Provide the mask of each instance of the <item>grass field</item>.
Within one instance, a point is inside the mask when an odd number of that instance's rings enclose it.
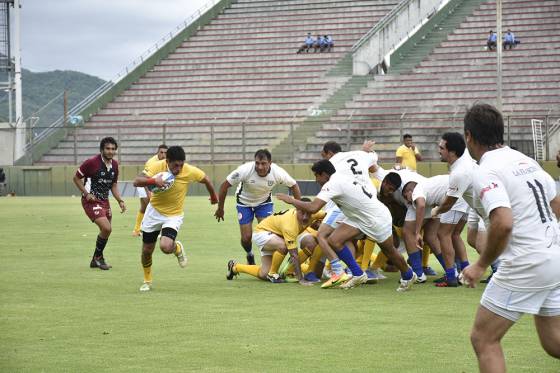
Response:
[[[97,230],[85,217],[78,198],[0,198],[0,274],[0,326],[2,333],[0,367],[1,372],[37,371],[56,372],[178,372],[197,371],[220,372],[337,372],[345,371],[388,372],[477,372],[476,360],[469,341],[469,333],[482,289],[438,289],[428,284],[416,286],[409,293],[397,294],[397,274],[389,274],[388,280],[348,291],[303,287],[296,284],[271,284],[246,276],[228,282],[225,277],[227,259],[243,259],[232,199],[226,201],[226,221],[218,224],[213,217],[214,208],[202,197],[187,197],[185,221],[179,237],[185,245],[190,262],[186,269],[179,268],[176,259],[157,251],[154,256],[154,290],[149,293],[141,293],[140,239],[130,236],[138,204],[136,199],[127,199],[129,211],[123,215],[115,213],[113,232],[104,255],[114,267],[109,271],[91,270],[89,264]],[[526,316],[505,336],[504,345],[509,372],[560,372],[560,362],[550,357],[541,349],[531,318]]]

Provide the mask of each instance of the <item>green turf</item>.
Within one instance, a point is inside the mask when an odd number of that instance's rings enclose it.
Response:
[[[90,270],[89,262],[97,231],[85,216],[77,198],[16,198],[0,198],[0,331],[0,371],[95,372],[176,372],[197,371],[220,372],[331,372],[354,371],[399,372],[476,372],[476,360],[469,342],[469,332],[482,289],[437,289],[427,284],[414,287],[411,292],[400,294],[395,291],[397,276],[393,273],[381,284],[364,286],[348,291],[301,287],[297,284],[271,284],[246,276],[228,282],[225,278],[226,263],[229,258],[243,259],[232,199],[228,200],[226,222],[217,223],[213,217],[213,209],[204,197],[187,197],[185,221],[179,237],[185,245],[190,262],[186,269],[180,269],[174,257],[157,252],[154,256],[154,290],[149,293],[141,293],[140,239],[130,236],[138,204],[137,200],[127,199],[129,210],[124,216],[116,213],[112,235],[106,250],[106,258],[115,267],[109,271]],[[507,334],[504,343],[509,372],[560,372],[560,364],[541,349],[530,317],[526,316]]]

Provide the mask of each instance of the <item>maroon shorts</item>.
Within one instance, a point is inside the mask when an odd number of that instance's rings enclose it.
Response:
[[[92,201],[88,201],[84,198],[81,198],[81,202],[84,210],[89,219],[93,222],[97,219],[102,217],[106,217],[110,221],[112,217],[112,213],[110,207],[109,201],[105,200],[99,201],[100,200]]]

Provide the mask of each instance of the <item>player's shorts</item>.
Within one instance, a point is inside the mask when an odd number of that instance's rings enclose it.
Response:
[[[476,229],[477,231],[484,232],[486,231],[485,222],[484,224],[484,219],[477,214],[475,210],[471,208],[469,211],[467,221],[468,227],[471,229]]]
[[[467,220],[467,213],[459,211],[453,210],[451,210],[447,212],[440,215],[440,223],[445,224],[449,224],[454,225],[458,224],[460,220]]]
[[[138,198],[146,198],[148,197],[148,193],[147,195],[145,187],[136,187],[136,193]]]
[[[265,231],[261,231],[263,232],[253,232],[252,237],[252,241],[258,248],[260,250],[261,256],[272,256],[275,250],[265,250],[264,247],[272,237],[280,237],[275,234],[271,232]]]
[[[238,219],[240,225],[248,224],[252,223],[255,216],[258,218],[265,218],[273,214],[273,202],[268,202],[262,204],[255,207],[246,206],[242,205],[237,205]]]
[[[514,322],[516,322],[524,313],[542,316],[560,316],[560,286],[553,289],[549,289],[529,292],[513,291],[505,288],[495,283],[495,281],[490,281],[487,286],[482,296],[480,303],[483,307],[496,314]]]
[[[327,211],[325,216],[322,222],[322,224],[326,224],[334,229],[338,226],[338,223],[344,220],[345,216],[342,212],[338,207],[333,207]]]
[[[164,228],[171,228],[178,232],[183,222],[183,215],[175,216],[165,216],[158,212],[150,203],[147,207],[142,221],[141,228],[142,232],[153,232],[160,231]]]
[[[110,206],[109,200],[105,200],[87,201],[83,196],[81,199],[82,206],[85,212],[89,219],[93,222],[99,218],[106,217],[110,222],[112,218],[112,212]]]
[[[358,229],[366,236],[379,243],[383,242],[392,236],[392,218],[388,208],[384,205],[380,204],[380,207],[373,210],[363,211],[363,213],[367,215],[360,221],[354,220],[346,216],[342,222],[347,225],[351,226]]]

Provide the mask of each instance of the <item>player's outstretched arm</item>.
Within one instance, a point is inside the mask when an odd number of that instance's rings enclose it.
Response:
[[[374,151],[375,140],[365,140],[362,146],[362,150],[369,153]]]
[[[296,183],[292,187],[288,188],[290,189],[292,194],[295,199],[300,200],[301,198],[301,192],[298,184]]]
[[[296,276],[300,284],[303,285],[308,286],[313,285],[313,283],[306,281],[303,277],[303,275],[301,271],[301,264],[299,261],[298,254],[298,250],[296,249],[289,249],[288,252],[290,256],[290,260],[294,268]]]
[[[164,182],[162,177],[161,176],[157,176],[153,178],[146,175],[142,173],[143,174],[140,174],[134,179],[133,184],[136,187],[145,187],[151,185],[155,185],[160,188],[162,188],[165,186],[165,182]]]
[[[218,206],[214,215],[216,218],[218,222],[224,220],[224,212],[225,200],[227,196],[228,189],[232,186],[226,179],[221,185],[219,190],[218,201]]]
[[[276,194],[276,196],[278,199],[292,205],[298,209],[308,212],[312,214],[317,212],[327,203],[317,198],[310,202],[301,201],[294,198],[286,194],[280,193]]]
[[[208,177],[209,176],[205,176],[199,183],[204,184],[209,194],[211,204],[217,204],[218,202],[218,197],[215,191],[212,183]]]
[[[126,207],[125,203],[120,194],[117,183],[116,182],[112,184],[111,191],[113,195],[113,196],[118,203],[121,210],[121,213],[124,213],[126,211]]]
[[[458,198],[449,196],[446,196],[441,204],[432,210],[431,213],[432,218],[440,214],[446,213],[447,212],[451,209],[456,202]]]
[[[418,249],[422,250],[423,246],[423,238],[421,233],[424,220],[425,208],[426,210],[425,199],[422,197],[416,199],[413,203],[415,204],[416,212],[415,238],[417,247]]]

